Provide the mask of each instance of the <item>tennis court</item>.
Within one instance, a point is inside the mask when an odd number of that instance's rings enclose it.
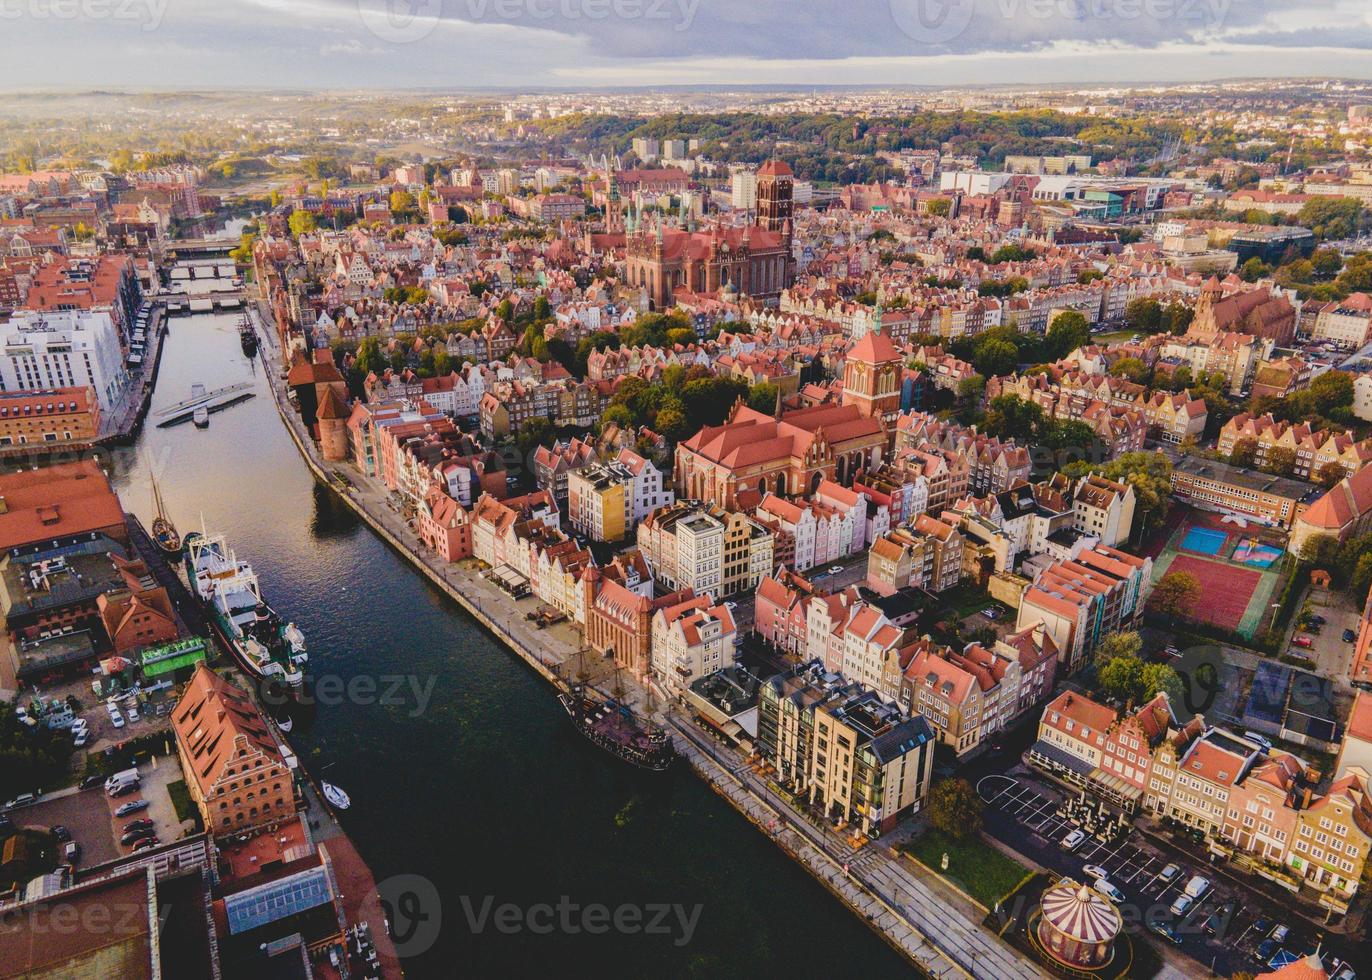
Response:
[[[1186,555],[1177,555],[1168,568],[1168,572],[1187,572],[1195,576],[1201,585],[1201,598],[1192,614],[1195,618],[1229,630],[1238,630],[1244,623],[1251,602],[1263,577],[1262,572],[1237,567]],[[1261,615],[1262,607],[1258,606],[1254,613]],[[1256,626],[1254,621],[1249,628]]]
[[[1224,532],[1216,529],[1193,526],[1189,528],[1181,543],[1181,548],[1187,551],[1213,556],[1219,555],[1227,542],[1229,536]]]

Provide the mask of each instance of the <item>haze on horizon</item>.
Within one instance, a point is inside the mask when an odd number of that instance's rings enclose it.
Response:
[[[1365,0],[776,0],[196,0],[0,0],[0,28],[6,41],[0,84],[29,89],[46,86],[387,88],[490,86],[568,87],[718,84],[968,84],[1201,80],[1247,76],[1372,76],[1372,5]]]

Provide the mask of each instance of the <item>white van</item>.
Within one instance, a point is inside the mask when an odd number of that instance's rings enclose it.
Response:
[[[140,777],[135,767],[112,774],[106,780],[104,786],[107,794],[116,795],[122,792],[126,787],[140,784]]]

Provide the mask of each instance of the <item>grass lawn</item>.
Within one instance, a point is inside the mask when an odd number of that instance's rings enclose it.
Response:
[[[906,845],[907,852],[931,870],[944,877],[985,907],[991,908],[1012,891],[1030,871],[1025,867],[976,838],[963,842],[956,842],[939,831],[931,829],[918,839]],[[949,856],[949,868],[947,872],[941,871],[941,862],[944,852]]]
[[[191,798],[185,780],[178,780],[167,785],[167,790],[177,816],[181,820],[193,820],[199,821],[199,812]]]
[[[1000,608],[1000,604],[993,599],[987,591],[970,585],[960,585],[939,595],[939,599],[943,607],[955,610],[958,619],[963,619],[988,607],[993,606]]]
[[[1098,334],[1092,336],[1092,342],[1099,344],[1117,344],[1130,341],[1138,331],[1129,329],[1125,329],[1106,333]]]

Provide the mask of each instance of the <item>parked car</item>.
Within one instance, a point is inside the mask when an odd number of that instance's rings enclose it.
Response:
[[[1093,886],[1096,891],[1108,898],[1113,902],[1118,905],[1125,903],[1126,899],[1125,895],[1115,886],[1105,878],[1100,878],[1095,881]]]
[[[132,813],[141,811],[149,806],[149,801],[141,799],[124,802],[115,810],[114,817],[122,817]]]
[[[129,822],[124,827],[124,832],[131,832],[139,830],[148,829],[154,827],[154,821],[149,818],[140,818]]]
[[[25,793],[17,796],[4,804],[4,809],[8,810],[28,805],[37,801],[39,794],[31,793]]]
[[[1149,924],[1149,930],[1176,945],[1182,944],[1182,938],[1174,925],[1168,922],[1153,922]]]
[[[1170,883],[1177,878],[1181,871],[1180,865],[1174,863],[1169,863],[1157,874],[1157,880],[1165,885]]]
[[[110,718],[113,725],[116,729],[122,729],[125,725],[125,720],[123,715],[117,708],[113,708],[110,713]]]
[[[1278,924],[1269,933],[1268,937],[1280,945],[1286,941],[1290,934],[1290,927],[1284,924]]]
[[[131,704],[127,707],[126,712],[128,721],[133,722],[138,722],[141,718],[140,714],[136,705]]]
[[[120,783],[106,790],[108,796],[114,798],[136,792],[139,788],[138,783]]]
[[[1306,635],[1299,635],[1292,639],[1292,645],[1304,649],[1310,649],[1313,645],[1313,641],[1311,637]]]
[[[64,825],[58,824],[50,827],[50,833],[60,842],[64,843],[71,840],[71,833]]]
[[[1256,955],[1258,960],[1264,963],[1271,959],[1280,947],[1280,943],[1270,938],[1262,941],[1259,945]]]
[[[1209,890],[1211,886],[1211,882],[1203,876],[1195,875],[1187,883],[1184,890],[1186,895],[1198,900],[1204,896]]]
[[[145,837],[137,841],[133,846],[132,850],[136,852],[152,848],[160,844],[160,839],[155,836]]]
[[[1084,830],[1078,828],[1070,832],[1061,842],[1061,847],[1065,850],[1070,852],[1075,850],[1083,844],[1087,836]]]
[[[1342,638],[1344,642],[1354,642],[1358,636],[1355,631],[1351,629],[1345,629],[1342,634]]]
[[[104,780],[102,776],[97,774],[88,776],[82,779],[79,785],[80,789],[85,790],[102,784]]]
[[[1093,864],[1087,864],[1083,866],[1083,871],[1088,875],[1097,879],[1103,879],[1108,878],[1108,872],[1103,868]]]
[[[1194,904],[1195,900],[1189,895],[1183,894],[1177,897],[1172,903],[1170,907],[1170,911],[1179,918],[1184,916],[1191,908]]]
[[[835,565],[828,568],[828,573],[832,575],[837,574],[843,571],[842,566]]]
[[[129,845],[134,843],[143,838],[156,835],[152,828],[142,828],[140,829],[126,832],[120,836],[120,843],[124,845]]]
[[[1326,618],[1322,615],[1318,614],[1313,614],[1308,617],[1311,623],[1322,626],[1327,622]]]
[[[68,841],[63,848],[63,856],[65,861],[73,865],[80,860],[82,851],[79,843],[74,841]]]

